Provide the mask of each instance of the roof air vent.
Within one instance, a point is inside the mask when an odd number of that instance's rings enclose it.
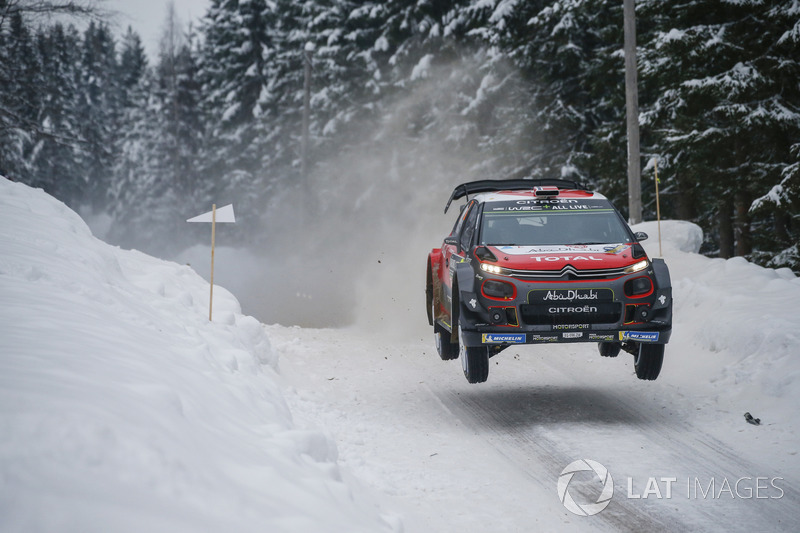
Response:
[[[558,196],[559,192],[559,188],[555,186],[539,186],[534,188],[535,196],[539,197],[542,196]]]

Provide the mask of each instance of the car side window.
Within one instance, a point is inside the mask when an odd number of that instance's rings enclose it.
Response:
[[[476,227],[479,209],[477,202],[474,202],[470,207],[469,213],[467,213],[460,238],[460,245],[462,250],[468,249],[471,243]]]
[[[469,215],[472,206],[475,202],[470,202],[461,207],[460,213],[458,218],[454,226],[451,236],[459,240],[460,240],[463,230],[465,226],[465,221]]]
[[[458,218],[457,218],[450,236],[458,238],[460,235],[461,230],[463,226],[463,223],[468,213],[467,213],[469,205],[465,204],[461,209]]]

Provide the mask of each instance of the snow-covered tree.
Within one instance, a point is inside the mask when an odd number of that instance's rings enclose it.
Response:
[[[216,185],[214,190],[226,189],[252,201],[264,183],[264,175],[259,172],[262,144],[258,132],[257,120],[264,112],[262,105],[264,93],[269,91],[270,77],[268,73],[273,66],[274,49],[272,32],[274,27],[272,8],[263,0],[214,0],[206,15],[202,28],[204,39],[200,65],[200,77],[205,97],[204,102],[209,118],[208,140],[205,147],[205,173]]]
[[[30,169],[28,155],[34,141],[34,133],[36,129],[40,94],[40,80],[41,68],[33,37],[19,12],[13,12],[6,23],[5,18],[0,25],[0,82],[3,88],[0,94],[0,173],[12,179],[25,181],[29,177]]]
[[[102,208],[107,204],[110,179],[118,146],[119,120],[120,81],[117,76],[117,59],[114,40],[109,28],[105,25],[92,22],[84,33],[82,46],[80,67],[81,77],[78,87],[76,109],[78,132],[81,140],[77,157],[78,166],[82,182],[79,186],[80,202],[94,209]]]
[[[800,131],[797,67],[797,46],[784,37],[792,28],[796,19],[769,16],[777,2],[718,0],[685,2],[646,2],[643,12],[662,23],[644,47],[643,84],[658,88],[658,96],[643,109],[644,126],[655,133],[652,150],[660,154],[670,176],[674,176],[678,198],[693,198],[695,205],[679,210],[684,216],[696,211],[701,223],[708,228],[713,221],[717,231],[710,234],[721,256],[746,255],[752,251],[752,222],[749,211],[752,201],[781,181],[784,169],[789,163],[791,141]]]
[[[74,27],[65,28],[59,24],[38,35],[38,54],[41,59],[42,70],[39,77],[41,98],[37,119],[37,125],[32,134],[35,140],[29,157],[30,171],[28,183],[40,187],[68,203],[73,203],[78,199],[79,193],[75,178],[78,172],[74,162],[80,140],[74,106],[76,102],[80,43],[79,35]]]

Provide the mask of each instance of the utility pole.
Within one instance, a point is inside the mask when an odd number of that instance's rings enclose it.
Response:
[[[303,181],[307,182],[307,174],[309,139],[310,115],[310,101],[311,87],[312,65],[312,54],[314,50],[314,44],[310,41],[305,44],[303,52],[304,68],[304,101],[302,123],[301,156],[301,173]]]
[[[642,222],[641,181],[640,148],[639,139],[639,121],[637,75],[636,46],[635,0],[623,0],[624,24],[624,43],[627,133],[628,179],[629,223],[636,224]]]

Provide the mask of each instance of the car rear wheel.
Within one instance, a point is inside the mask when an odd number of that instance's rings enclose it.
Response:
[[[621,343],[608,342],[604,341],[598,343],[599,352],[601,356],[606,357],[617,357],[621,350]]]
[[[469,383],[481,383],[486,381],[488,377],[489,365],[489,352],[487,347],[483,346],[465,346],[463,339],[462,331],[459,324],[459,352],[465,377]]]
[[[459,344],[450,341],[451,335],[444,327],[437,323],[434,323],[434,332],[436,348],[438,353],[442,360],[452,360],[459,357]]]
[[[658,376],[662,367],[665,344],[656,344],[640,343],[638,355],[635,355],[635,360],[634,364],[637,377],[643,380],[655,380]]]

